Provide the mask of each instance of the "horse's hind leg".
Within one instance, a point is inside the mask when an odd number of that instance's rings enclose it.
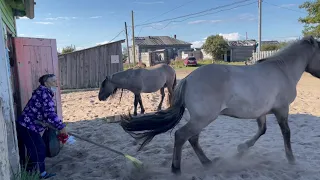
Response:
[[[173,88],[171,87],[167,87],[168,93],[168,94],[167,104],[170,108],[172,99],[173,93]]]
[[[139,95],[135,94],[134,95],[134,116],[137,116],[137,107],[139,99]]]
[[[165,97],[164,87],[163,86],[160,90],[161,98],[161,100],[158,106],[157,111],[160,111],[162,107],[163,101]]]
[[[202,130],[204,128],[214,120],[216,119],[216,117],[212,118],[211,119],[209,115],[207,118],[203,117],[195,118],[190,112],[191,117],[190,121],[182,127],[175,132],[174,148],[173,155],[172,164],[171,168],[173,173],[180,174],[181,172],[181,162],[182,148],[185,142],[191,138],[198,135]],[[194,138],[190,140],[195,145],[197,152],[195,153],[199,153],[200,157],[198,156],[200,160],[201,161],[206,162],[210,162],[206,160],[205,160],[204,156],[205,156],[204,152],[201,150],[201,153],[199,150],[201,149],[198,143],[197,145],[196,142],[196,138]]]
[[[199,141],[199,135],[199,134],[192,137],[188,140],[194,150],[200,161],[203,165],[207,165],[211,164],[211,160],[207,157],[200,146]]]
[[[283,107],[285,108],[281,108],[273,110],[273,112],[277,119],[279,126],[280,126],[284,141],[285,150],[287,159],[290,162],[288,163],[294,164],[295,162],[295,158],[292,151],[290,139],[290,129],[288,123],[288,121],[289,107]]]
[[[144,114],[145,110],[143,105],[142,102],[141,94],[139,94],[138,99],[139,104],[141,109],[141,114]]]
[[[265,134],[267,128],[266,127],[266,115],[264,115],[260,117],[256,120],[258,125],[258,132],[249,140],[244,143],[238,145],[238,151],[239,153],[243,153],[245,151],[249,148],[253,146],[260,137],[264,134]]]

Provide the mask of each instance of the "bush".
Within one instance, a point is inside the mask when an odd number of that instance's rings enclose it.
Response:
[[[173,68],[182,68],[186,65],[184,65],[184,61],[182,60],[174,60],[176,61],[171,61],[170,64]]]

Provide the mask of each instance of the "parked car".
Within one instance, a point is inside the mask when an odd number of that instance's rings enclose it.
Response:
[[[186,67],[189,66],[197,66],[197,61],[195,57],[191,56],[190,56],[186,58],[185,57],[184,64]]]

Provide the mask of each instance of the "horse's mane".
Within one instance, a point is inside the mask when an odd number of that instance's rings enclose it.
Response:
[[[257,63],[262,63],[264,62],[277,61],[285,58],[282,57],[286,55],[286,54],[290,54],[290,52],[295,51],[296,51],[296,47],[295,49],[294,47],[302,43],[305,39],[301,39],[303,40],[297,40],[293,42],[291,42],[287,45],[280,49],[275,53],[268,57],[258,60]]]

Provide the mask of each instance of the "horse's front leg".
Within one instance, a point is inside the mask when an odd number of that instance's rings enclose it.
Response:
[[[158,106],[157,111],[160,111],[162,107],[163,102],[165,97],[164,87],[163,86],[160,90],[161,98],[161,100]]]
[[[142,102],[141,94],[139,94],[138,99],[139,104],[141,109],[141,114],[144,114],[145,110],[143,105]]]
[[[260,117],[257,120],[258,128],[258,132],[249,140],[244,143],[238,145],[238,152],[241,153],[242,153],[248,150],[248,148],[252,147],[260,137],[264,134],[265,134],[267,128],[266,127],[266,115],[264,115]]]
[[[288,123],[289,106],[273,110],[273,112],[276,117],[282,133],[284,142],[286,157],[290,164],[295,164],[295,158],[292,151],[290,137],[290,129]]]
[[[134,116],[137,116],[137,107],[139,99],[139,95],[136,95],[135,93],[134,98]]]

